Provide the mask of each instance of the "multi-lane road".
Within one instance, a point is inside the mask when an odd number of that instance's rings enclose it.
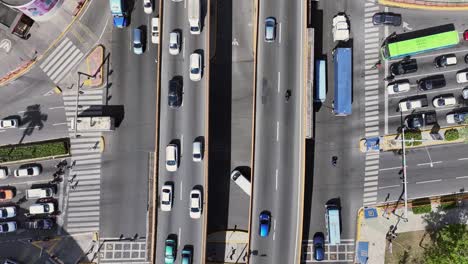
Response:
[[[166,0],[163,4],[163,24],[161,32],[161,64],[160,107],[159,144],[160,154],[159,158],[158,187],[159,196],[163,185],[168,184],[173,185],[173,206],[171,211],[167,212],[158,210],[156,263],[162,263],[164,256],[164,242],[169,235],[175,237],[177,242],[177,255],[176,259],[180,259],[180,253],[184,247],[193,248],[193,259],[195,263],[202,263],[205,232],[204,227],[205,211],[203,207],[201,219],[192,219],[189,215],[189,195],[192,189],[196,188],[204,194],[205,188],[205,165],[206,159],[200,162],[193,162],[192,157],[192,144],[196,138],[206,140],[206,131],[207,85],[208,75],[206,71],[208,64],[206,39],[209,32],[206,23],[202,23],[201,33],[197,35],[190,33],[188,19],[187,1],[175,2]],[[182,105],[178,108],[172,108],[168,106],[168,92],[169,82],[175,77],[182,81]],[[180,155],[178,168],[176,172],[170,172],[166,170],[166,158],[165,151],[167,144],[176,142]],[[202,55],[203,78],[199,81],[193,81],[189,79],[190,55],[196,52]],[[169,34],[175,30],[180,33],[181,41],[180,53],[176,55],[169,54]],[[201,21],[206,20],[207,8],[206,1],[201,1]],[[206,201],[204,196],[201,201]]]
[[[275,1],[277,2],[260,1],[259,6],[257,66],[256,103],[256,121],[253,184],[251,224],[251,263],[298,263],[301,249],[302,227],[302,164],[301,148],[304,142],[302,127],[303,123],[303,111],[302,66],[302,46],[303,10],[300,1],[287,2]],[[258,233],[259,225],[259,215],[263,210],[270,213],[272,218],[270,234],[266,237],[260,237]],[[264,23],[266,18],[272,16],[276,18],[276,41],[269,43],[264,41],[265,28]],[[288,101],[285,95],[287,90],[291,90],[291,96]]]

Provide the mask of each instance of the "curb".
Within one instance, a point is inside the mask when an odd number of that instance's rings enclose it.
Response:
[[[356,231],[355,242],[358,242],[360,239],[361,226],[362,224],[361,222],[363,218],[364,207],[360,207],[358,210],[356,222]],[[356,249],[357,251],[357,248]]]
[[[468,10],[468,4],[452,4],[445,2],[431,2],[419,0],[410,0],[407,2],[401,2],[405,0],[398,1],[392,0],[378,0],[378,4],[382,5],[400,8],[415,9],[425,10],[442,11],[464,11]]]
[[[0,86],[3,86],[16,79],[20,77],[24,74],[26,73],[52,49],[63,37],[69,30],[74,23],[80,16],[83,11],[90,0],[84,0],[80,9],[77,13],[73,18],[71,22],[66,26],[64,30],[52,43],[38,58],[34,58],[29,61],[26,66],[24,65],[9,73],[5,76],[12,75],[14,76],[4,77],[0,79]]]

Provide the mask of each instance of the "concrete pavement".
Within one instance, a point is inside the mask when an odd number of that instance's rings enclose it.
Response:
[[[5,53],[0,53],[0,58],[3,62],[0,68],[0,86],[8,83],[26,73],[38,61],[45,55],[50,52],[51,48],[61,39],[71,26],[80,16],[83,10],[88,8],[89,0],[84,1],[79,13],[74,13],[77,7],[79,2],[83,2],[83,0],[70,0],[68,1],[63,1],[62,5],[53,15],[51,19],[44,21],[34,23],[29,32],[30,36],[27,40],[18,38],[9,33],[1,32],[4,39],[11,44],[11,50]]]
[[[360,209],[358,213],[356,240],[357,244],[356,263],[365,264],[363,263],[384,264],[386,250],[391,250],[391,244],[387,238],[387,233],[393,229],[395,234],[414,231],[427,230],[431,224],[427,219],[427,214],[414,214],[411,208],[408,209],[408,215],[404,218],[404,208],[401,203],[377,207],[365,207]],[[448,210],[444,213],[439,207],[441,201],[437,199],[431,199],[432,212],[440,212],[447,216],[444,223],[450,223],[459,220],[456,216],[452,217],[448,211],[464,210],[468,210],[468,200],[459,200],[458,207]],[[411,206],[411,200],[408,205]]]

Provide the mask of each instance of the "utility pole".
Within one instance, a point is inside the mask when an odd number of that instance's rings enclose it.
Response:
[[[403,174],[404,192],[404,202],[405,206],[404,217],[406,220],[408,215],[407,196],[407,182],[406,163],[406,151],[405,144],[406,146],[405,135],[405,131],[406,127],[403,127],[402,130],[402,147],[403,153],[402,157],[403,157],[402,161],[403,165]]]

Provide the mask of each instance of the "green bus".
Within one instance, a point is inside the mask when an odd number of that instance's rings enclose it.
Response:
[[[384,59],[394,59],[413,55],[445,48],[453,47],[459,43],[459,34],[452,23],[445,25],[429,28],[391,36],[384,42],[381,48],[381,54]]]

